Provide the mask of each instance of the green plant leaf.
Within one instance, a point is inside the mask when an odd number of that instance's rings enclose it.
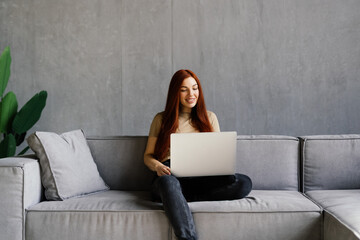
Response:
[[[10,69],[11,61],[10,48],[8,47],[6,47],[0,57],[0,97],[2,98],[4,92],[7,86],[10,75]]]
[[[12,124],[12,128],[14,132],[20,135],[25,132],[29,130],[40,118],[42,111],[46,105],[47,93],[46,91],[41,91],[33,96],[20,110],[16,115],[14,119]]]
[[[19,155],[23,155],[28,151],[30,147],[28,146],[24,148],[18,155],[19,157]]]
[[[17,101],[16,96],[13,92],[10,92],[5,95],[0,105],[0,132],[4,133],[8,133],[12,130],[11,129],[12,122],[17,112],[18,105]]]
[[[15,138],[12,134],[8,134],[3,140],[0,144],[0,158],[10,157],[15,155],[16,147],[16,142]]]
[[[21,144],[25,139],[26,133],[28,132],[25,132],[20,135],[16,133],[15,134],[16,146],[22,145]]]

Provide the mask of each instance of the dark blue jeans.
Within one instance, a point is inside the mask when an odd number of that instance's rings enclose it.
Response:
[[[178,178],[172,175],[167,175],[155,178],[152,185],[152,193],[155,201],[162,201],[164,209],[178,239],[197,239],[197,236],[194,222],[192,214],[186,201],[206,201],[229,200],[240,199],[246,197],[250,192],[252,188],[252,181],[248,176],[236,173],[235,175],[221,176],[195,177]],[[171,162],[167,161],[163,163],[169,167],[170,163]]]

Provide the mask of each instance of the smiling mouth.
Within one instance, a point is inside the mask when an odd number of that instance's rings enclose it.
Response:
[[[186,99],[186,102],[191,103],[189,104],[194,103],[196,102],[196,98],[192,98],[190,99]]]

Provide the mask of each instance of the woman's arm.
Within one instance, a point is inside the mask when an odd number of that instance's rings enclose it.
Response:
[[[171,172],[170,168],[161,163],[161,162],[153,157],[155,149],[156,141],[157,141],[157,137],[149,137],[144,155],[144,162],[147,167],[151,170],[157,173],[158,176],[169,175],[171,174]]]
[[[208,114],[209,120],[212,126],[213,130],[213,132],[220,132],[220,128],[218,120],[216,114],[214,112],[208,111]]]

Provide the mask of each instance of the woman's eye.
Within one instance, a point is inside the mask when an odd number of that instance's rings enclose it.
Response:
[[[198,90],[198,88],[193,88],[194,91]]]
[[[181,92],[186,92],[186,90],[185,89],[181,89]]]

